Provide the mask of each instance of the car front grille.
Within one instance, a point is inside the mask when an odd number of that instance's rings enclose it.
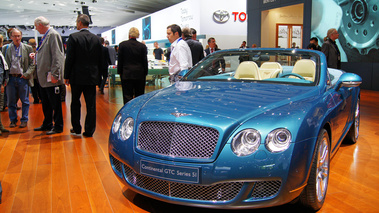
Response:
[[[124,178],[129,184],[149,191],[170,197],[203,201],[217,201],[222,202],[229,201],[235,198],[241,190],[245,182],[226,182],[210,185],[205,185],[181,183],[175,182],[154,178],[137,173],[132,169],[115,158],[111,154],[110,156],[111,164],[113,165],[113,169],[120,178]],[[259,200],[265,199],[269,199],[277,195],[281,186],[281,180],[272,180],[270,181],[263,181],[247,182],[250,184],[254,184],[251,195],[251,198]]]
[[[116,170],[119,174],[117,175],[122,176],[123,172],[122,170],[122,166],[123,164],[118,160],[111,155],[110,156],[110,161],[113,166],[114,166],[114,170]]]
[[[189,124],[169,122],[144,122],[140,124],[138,134],[137,148],[146,152],[158,154],[166,156],[185,158],[195,158],[206,159],[211,157],[215,150],[219,136],[217,129]]]
[[[135,173],[132,169],[125,165],[124,164],[125,176],[129,183],[138,187],[160,194],[171,197],[186,199],[206,201],[227,201],[231,200],[236,197],[239,192],[240,192],[244,182],[227,182],[211,185],[204,185],[190,184],[174,182],[158,179]]]

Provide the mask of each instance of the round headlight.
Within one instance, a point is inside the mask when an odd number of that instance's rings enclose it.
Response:
[[[290,146],[291,140],[291,134],[288,129],[281,128],[280,129],[276,129],[270,132],[267,137],[266,140],[265,144],[267,149],[271,152],[275,153],[284,151]]]
[[[120,139],[125,140],[126,140],[130,137],[133,132],[134,126],[134,120],[130,117],[128,117],[123,123],[120,129]]]
[[[119,130],[121,123],[122,115],[120,114],[118,114],[114,121],[113,125],[112,132],[115,133]]]
[[[253,154],[258,148],[260,144],[261,140],[261,138],[260,134],[257,130],[253,129],[245,129],[237,134],[233,139],[232,144],[232,149],[234,153],[238,156],[245,156]]]

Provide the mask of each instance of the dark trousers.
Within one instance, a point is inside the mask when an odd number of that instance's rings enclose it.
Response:
[[[54,127],[57,130],[63,130],[63,122],[62,107],[60,93],[56,94],[55,87],[48,87],[44,88],[40,87],[40,95],[42,102],[42,106],[44,117],[43,126],[50,129]]]
[[[106,72],[103,71],[101,75],[101,81],[99,86],[99,90],[102,91],[103,91],[107,80],[108,75],[108,71],[106,69]]]
[[[0,203],[1,205],[2,196],[2,192],[1,181],[0,183]]]
[[[33,98],[34,102],[34,103],[38,103],[40,100],[41,99],[40,94],[40,87],[39,83],[37,79],[34,79],[34,86],[32,87],[31,88]]]
[[[82,127],[80,123],[81,111],[81,101],[80,103],[81,94],[83,93],[86,105],[87,113],[85,121],[84,131],[85,131],[87,135],[91,135],[95,132],[96,124],[96,85],[71,85],[72,100],[71,105],[71,121],[73,129],[76,133],[81,132]]]
[[[121,81],[123,94],[123,98],[124,104],[133,99],[133,97],[136,97],[144,94],[146,81],[145,79],[141,80],[123,80]]]

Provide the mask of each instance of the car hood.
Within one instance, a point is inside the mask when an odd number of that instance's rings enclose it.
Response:
[[[159,91],[144,104],[139,113],[139,121],[148,120],[180,122],[211,126],[216,125],[231,125],[230,122],[242,123],[245,120],[253,117],[281,106],[300,101],[314,95],[317,87],[307,86],[300,86],[265,83],[252,83],[230,82],[179,82],[174,85]],[[291,110],[287,105],[286,110]]]

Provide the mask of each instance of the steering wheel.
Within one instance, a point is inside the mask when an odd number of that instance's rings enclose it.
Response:
[[[278,77],[281,78],[282,78],[290,76],[294,76],[300,78],[298,79],[306,80],[304,77],[296,73],[286,73],[288,74],[284,74]]]

